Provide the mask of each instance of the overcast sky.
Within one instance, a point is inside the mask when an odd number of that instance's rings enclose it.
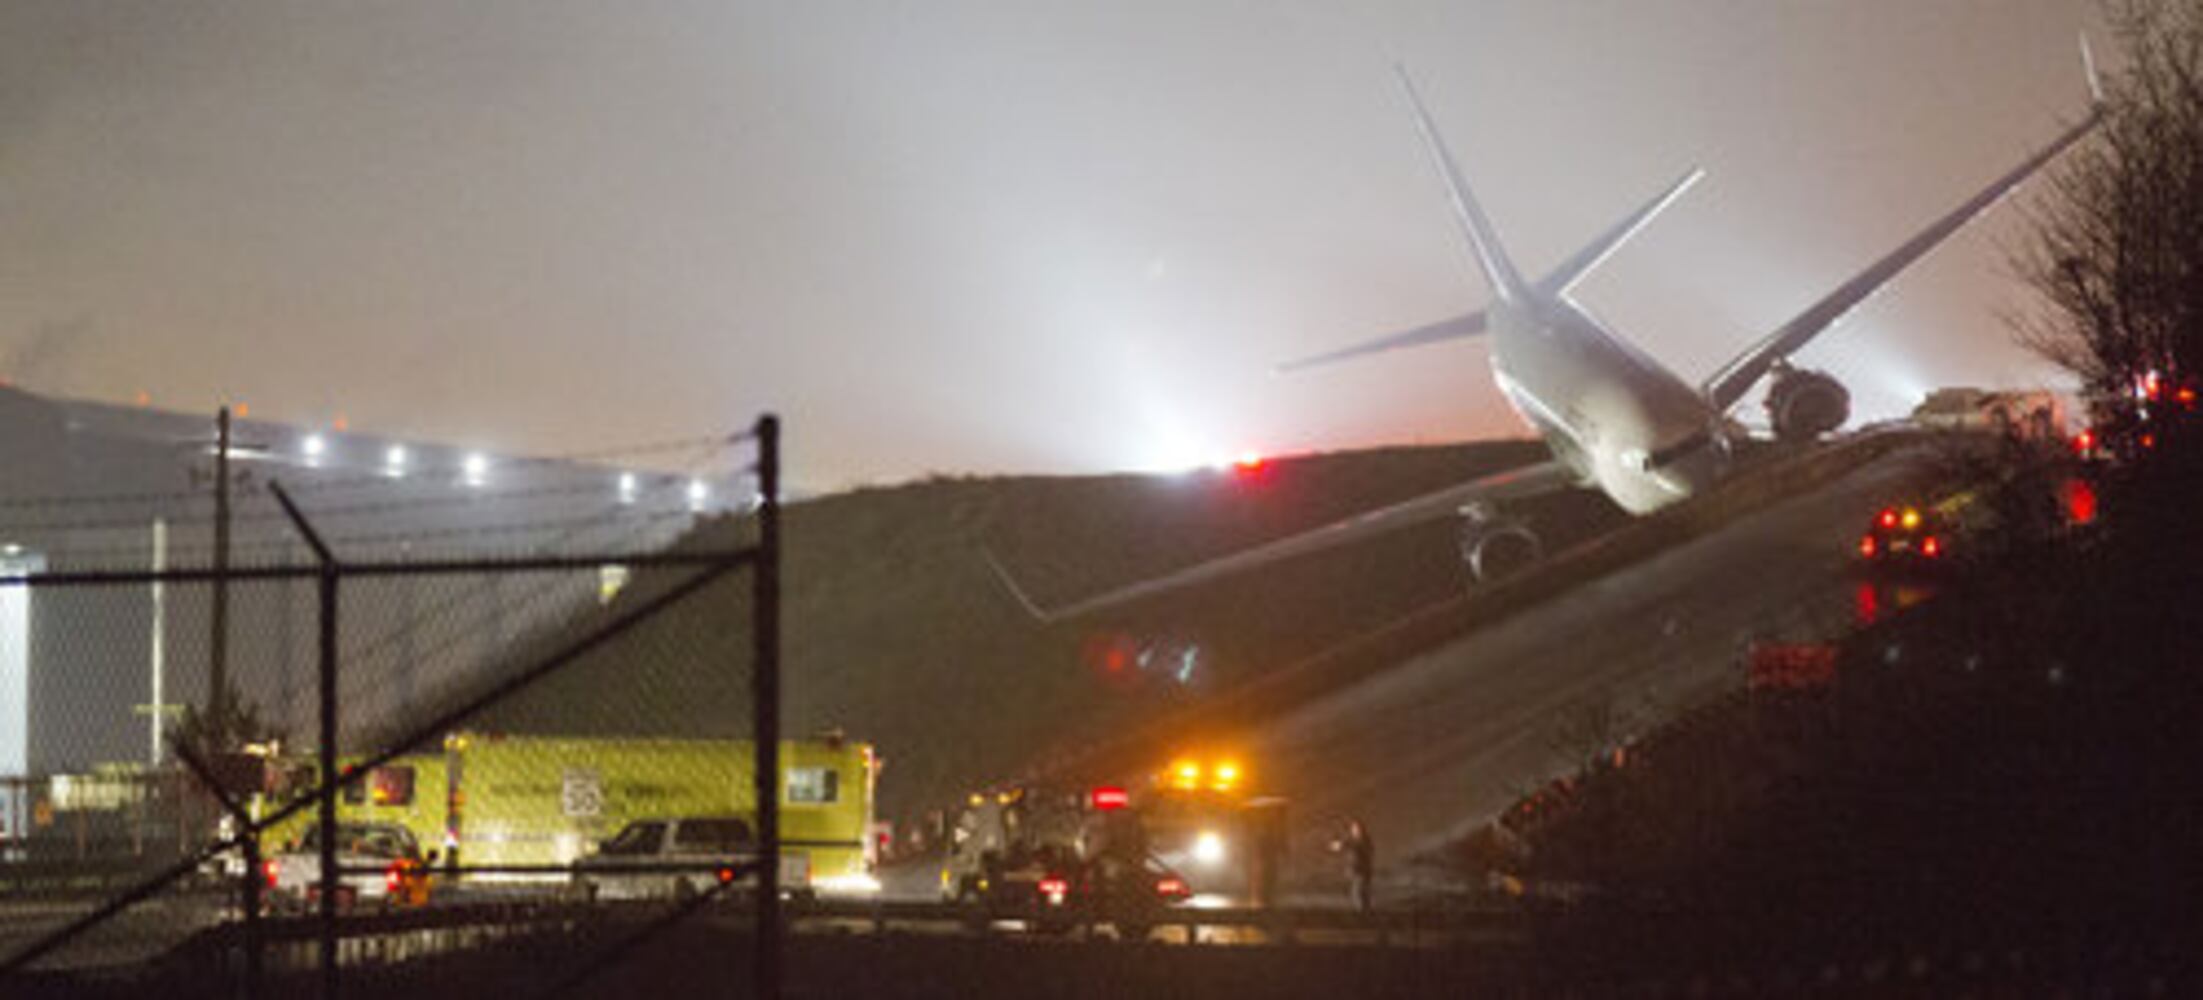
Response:
[[[1526,433],[1491,387],[1481,346],[1454,344],[1280,378],[1270,364],[1479,306],[1484,299],[1388,73],[1404,60],[1523,269],[1540,272],[1695,163],[1709,176],[1577,292],[1586,305],[1693,381],[2054,135],[2086,104],[2075,36],[2097,23],[2089,0],[1142,2],[284,2],[12,0],[0,5],[0,374],[34,390],[195,411],[244,400],[256,416],[527,452],[567,453],[727,429],[770,407],[788,420],[795,481],[819,489],[943,472],[1067,472],[1149,467],[1253,449],[1272,453]],[[1852,384],[1862,416],[1899,413],[1932,384],[2038,384],[2047,371],[2011,344],[1998,310],[2029,307],[2003,265],[2017,216],[2008,205],[1910,272],[1803,356]]]

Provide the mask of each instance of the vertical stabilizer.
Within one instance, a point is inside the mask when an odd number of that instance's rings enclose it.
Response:
[[[1480,207],[1424,107],[1404,66],[1395,65],[1395,72],[1402,90],[1410,104],[1427,151],[1448,187],[1458,222],[1495,297],[1506,302],[1526,301],[1533,293],[1507,256],[1494,228]]]

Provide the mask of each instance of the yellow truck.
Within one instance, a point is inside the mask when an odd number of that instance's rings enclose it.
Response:
[[[751,740],[571,737],[460,732],[447,736],[442,752],[399,756],[346,787],[337,807],[340,821],[399,823],[436,854],[434,864],[476,879],[562,881],[561,872],[635,821],[714,817],[756,818]],[[829,736],[781,742],[782,797],[779,827],[783,845],[782,885],[826,895],[877,891],[871,835],[879,760],[869,744]],[[315,821],[312,809],[266,830],[262,847],[273,855]],[[293,760],[286,770],[292,789],[312,787],[312,762]]]

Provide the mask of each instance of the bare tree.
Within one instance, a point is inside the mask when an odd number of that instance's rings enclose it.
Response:
[[[2036,230],[2014,253],[2017,269],[2053,306],[2049,314],[2019,323],[2020,342],[2081,377],[2098,420],[2124,427],[2136,417],[2135,380],[2154,370],[2173,380],[2203,375],[2203,7],[2190,0],[2112,0],[2109,16],[2126,65],[2105,83],[2103,123],[2095,140],[2075,149],[2053,180],[2053,195],[2032,207]]]

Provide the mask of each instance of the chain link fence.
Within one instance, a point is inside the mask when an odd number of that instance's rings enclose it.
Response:
[[[525,935],[554,932],[590,942],[534,969],[546,991],[580,981],[666,918],[696,919],[758,943],[748,967],[765,993],[777,988],[777,893],[755,891],[767,871],[802,889],[868,878],[870,750],[835,738],[782,744],[777,733],[777,422],[765,417],[751,433],[700,440],[679,472],[623,470],[608,462],[414,454],[388,444],[348,469],[322,437],[274,447],[223,440],[211,462],[192,457],[188,489],[1,500],[0,586],[0,993],[113,968],[146,970],[224,996],[333,992],[341,979]],[[739,545],[696,541],[698,519],[732,519]]]

